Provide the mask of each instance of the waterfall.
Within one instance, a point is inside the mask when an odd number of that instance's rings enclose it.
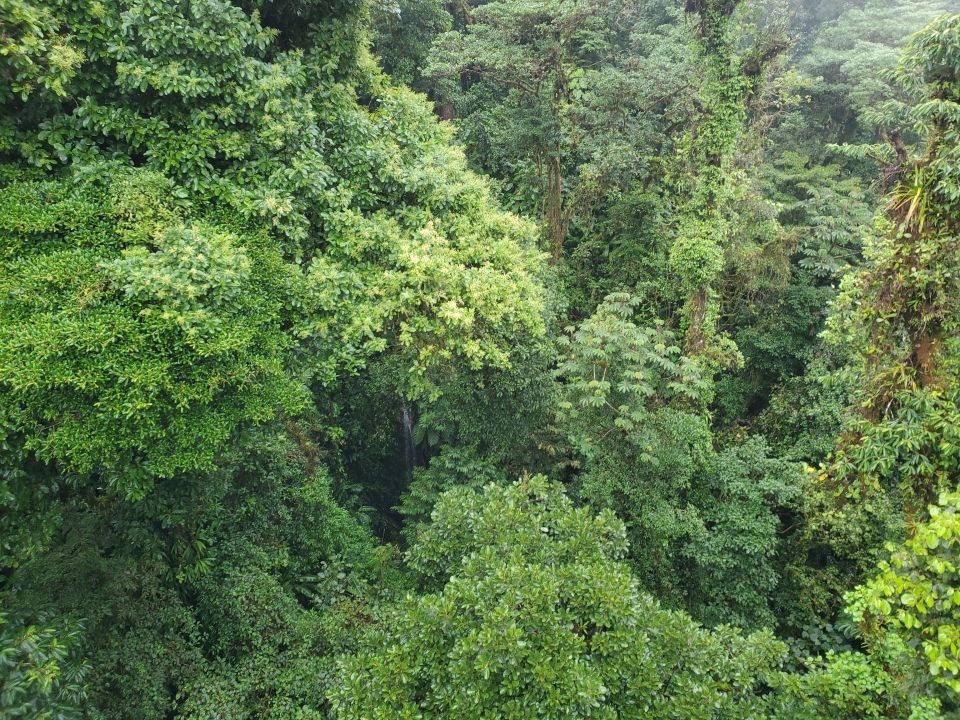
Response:
[[[401,419],[402,423],[404,450],[404,457],[406,476],[408,482],[412,481],[413,471],[416,461],[416,450],[413,435],[413,417],[411,412],[405,404],[402,409]]]

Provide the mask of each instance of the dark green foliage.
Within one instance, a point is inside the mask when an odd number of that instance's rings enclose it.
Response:
[[[631,321],[632,309],[629,297],[612,296],[563,343],[567,354],[559,370],[565,393],[559,420],[568,433],[581,469],[577,482],[578,494],[596,506],[613,509],[626,521],[636,569],[641,583],[656,595],[711,623],[730,622],[752,626],[774,623],[767,604],[778,582],[777,559],[782,523],[777,511],[788,511],[797,501],[799,468],[771,458],[761,439],[717,452],[704,408],[712,388],[694,361],[682,353],[671,334],[661,328],[645,329]]]
[[[101,0],[0,0],[0,716],[29,720],[311,720],[392,718],[662,718],[671,720],[869,718],[937,720],[957,715],[956,484],[960,474],[958,227],[958,17],[954,0],[652,0]]]
[[[590,233],[594,208],[612,200],[636,178],[649,177],[658,170],[657,149],[668,154],[670,146],[656,115],[645,111],[649,107],[670,112],[686,93],[682,62],[688,55],[678,28],[662,25],[662,13],[642,11],[621,1],[528,3],[501,0],[482,4],[471,16],[470,25],[438,37],[425,72],[432,80],[446,113],[462,117],[460,135],[477,165],[501,181],[501,194],[511,207],[543,218],[545,245],[556,263],[565,257],[569,234]],[[637,61],[640,54],[649,54],[646,62]]]
[[[89,666],[78,657],[77,646],[83,628],[75,624],[53,620],[43,612],[29,621],[25,618],[0,614],[0,714],[12,720],[22,718],[48,718],[52,720],[69,720],[82,717],[79,708],[87,697],[85,678]]]
[[[453,19],[440,0],[378,0],[372,6],[373,48],[384,70],[390,74],[395,82],[408,85],[417,90],[426,90],[428,86],[421,75],[432,43],[437,36],[450,29]]]
[[[140,503],[125,510],[105,502],[93,511],[68,515],[60,545],[20,568],[8,582],[9,598],[15,607],[31,607],[41,600],[86,618],[83,638],[91,669],[87,681],[92,701],[106,717],[126,717],[135,710],[136,717],[164,717],[182,694],[198,707],[195,697],[199,677],[239,683],[235,691],[241,696],[266,693],[281,708],[296,688],[280,683],[272,673],[285,646],[282,664],[291,673],[314,673],[313,657],[344,641],[338,627],[355,621],[351,616],[368,592],[359,574],[373,572],[373,544],[356,520],[333,502],[325,476],[306,479],[290,443],[259,433],[256,453],[238,453],[229,466],[190,490],[187,479],[158,483]],[[246,701],[254,718],[259,700]]]
[[[847,415],[849,389],[830,372],[835,361],[829,353],[819,351],[810,360],[802,376],[790,378],[777,387],[757,420],[757,427],[771,443],[774,450],[782,457],[815,465],[823,460],[834,449],[836,437]]]
[[[162,717],[174,707],[171,689],[189,678],[202,667],[199,630],[189,609],[185,607],[175,588],[164,581],[167,570],[161,561],[143,558],[137,551],[136,539],[110,530],[109,521],[101,515],[69,515],[64,530],[64,541],[44,555],[23,566],[9,582],[7,602],[16,607],[32,607],[39,603],[52,604],[61,613],[71,613],[84,617],[83,647],[91,669],[86,680],[90,696],[88,702],[106,718],[123,718],[128,712],[139,717]],[[119,548],[109,555],[105,551],[111,548]]]

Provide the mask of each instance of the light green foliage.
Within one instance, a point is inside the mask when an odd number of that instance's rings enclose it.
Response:
[[[89,92],[75,109],[57,115],[20,150],[32,164],[95,163],[110,158],[145,159],[145,166],[175,180],[185,194],[220,224],[269,232],[286,259],[298,260],[304,288],[287,287],[288,308],[304,315],[293,335],[311,357],[310,371],[328,385],[392,343],[406,353],[411,366],[410,395],[437,394],[437,387],[417,377],[455,357],[471,368],[508,365],[506,348],[517,334],[540,333],[542,303],[535,278],[537,262],[529,226],[492,208],[485,184],[465,171],[463,161],[421,101],[406,90],[386,88],[381,77],[357,54],[356,39],[339,31],[324,37],[324,62],[300,49],[279,50],[278,29],[266,26],[273,14],[252,15],[219,0],[196,0],[185,5],[139,2],[117,13],[104,6],[79,13],[74,22],[90,25],[90,51],[118,75],[112,86],[91,73]],[[377,98],[370,109],[356,102],[360,93]],[[125,42],[116,45],[100,28],[120,33]],[[321,31],[328,11],[313,9]],[[275,269],[279,280],[294,268]]]
[[[332,253],[314,260],[307,271],[306,281],[311,313],[305,320],[301,333],[331,356],[318,367],[322,379],[329,382],[341,364],[355,367],[364,357],[391,344],[407,361],[410,374],[400,382],[408,398],[438,397],[439,391],[430,373],[448,374],[453,369],[509,368],[510,349],[518,337],[535,337],[543,332],[544,300],[537,279],[538,257],[532,246],[532,227],[493,208],[485,185],[466,171],[461,157],[443,144],[444,139],[418,101],[405,92],[385,102],[374,131],[383,133],[395,124],[412,128],[413,137],[400,139],[390,152],[396,154],[386,167],[399,195],[410,194],[424,204],[424,209],[410,208],[394,219],[384,212],[366,219],[352,210],[336,215],[331,229]],[[420,129],[427,133],[425,158],[406,158]],[[342,348],[328,347],[328,336],[336,336]],[[361,354],[339,356],[356,346]]]
[[[5,299],[0,324],[0,372],[6,389],[4,414],[38,457],[81,473],[104,473],[109,484],[124,495],[140,496],[154,477],[169,477],[178,471],[207,469],[240,424],[271,419],[280,407],[293,413],[304,403],[304,392],[286,373],[284,355],[291,343],[280,329],[284,286],[275,273],[280,259],[255,247],[245,250],[240,239],[209,227],[153,224],[151,220],[174,214],[163,208],[165,184],[149,174],[123,174],[105,192],[96,186],[78,191],[65,184],[8,189],[22,203],[15,213],[4,215],[6,256],[28,241],[48,236],[52,242],[6,261],[0,270],[0,286]],[[157,209],[147,210],[133,227],[122,202],[108,206],[110,196],[128,196],[139,183]],[[44,199],[59,198],[52,211]],[[125,248],[120,256],[106,249]],[[148,198],[133,193],[137,203]],[[106,213],[94,203],[107,204]]]
[[[410,564],[437,591],[402,602],[385,616],[383,628],[373,632],[361,652],[342,661],[343,685],[332,694],[338,718],[450,717],[555,718],[748,718],[760,708],[757,681],[778,658],[781,647],[765,632],[745,638],[725,628],[713,633],[702,630],[681,614],[667,612],[638,591],[621,559],[626,549],[624,527],[611,516],[573,508],[558,486],[534,477],[505,487],[489,486],[481,494],[467,489],[449,491],[438,503],[433,520],[408,555]]]
[[[960,467],[960,437],[957,430],[960,419],[960,395],[952,388],[947,391],[926,391],[918,390],[897,394],[898,409],[896,414],[879,423],[861,422],[856,425],[860,433],[856,442],[840,448],[834,458],[834,474],[845,484],[844,493],[855,497],[897,488],[903,495],[908,507],[922,512],[922,503],[929,495],[954,488]]]
[[[561,422],[571,430],[579,425],[594,433],[611,426],[628,436],[644,430],[650,415],[665,407],[697,409],[708,400],[711,386],[691,360],[682,354],[670,332],[661,327],[645,328],[633,322],[636,301],[627,294],[610,295],[593,315],[561,340],[561,349],[565,357],[558,368],[558,375],[563,381],[568,398],[561,406]],[[589,436],[575,442],[585,453],[594,454],[601,449],[592,447]]]
[[[45,7],[21,0],[1,0],[0,8],[0,101],[8,102],[12,97],[24,100],[39,90],[48,91],[58,96],[66,95],[66,87],[83,61],[83,55],[71,45],[69,37],[60,33],[59,23],[53,14]],[[0,128],[0,138],[5,135],[6,123],[1,123]],[[4,148],[4,140],[0,139],[0,148]]]
[[[506,369],[518,338],[542,335],[543,304],[529,225],[493,209],[485,183],[470,175],[420,101],[406,91],[383,89],[376,112],[360,108],[350,90],[295,52],[274,53],[275,33],[257,18],[212,0],[189,5],[137,3],[115,16],[107,6],[77,12],[76,22],[118,29],[129,42],[114,46],[97,31],[85,36],[99,63],[117,68],[116,93],[89,76],[91,93],[71,113],[56,115],[27,155],[33,163],[96,162],[108,157],[146,158],[147,171],[131,172],[111,166],[108,213],[97,212],[98,184],[87,191],[8,186],[6,295],[17,300],[5,305],[4,374],[28,448],[78,471],[128,472],[119,489],[135,495],[151,477],[210,467],[217,452],[243,422],[262,422],[304,407],[303,378],[330,385],[388,347],[403,356],[410,372],[398,379],[400,391],[410,397],[439,397],[438,377],[490,367]],[[56,237],[57,252],[11,257],[42,234]],[[191,61],[180,63],[169,37],[185,29]],[[315,96],[305,89],[319,71],[326,91]],[[189,219],[186,207],[212,203],[202,219]],[[155,106],[147,100],[151,91],[171,100]],[[40,197],[67,196],[50,207]],[[155,10],[159,13],[151,24],[137,21]],[[172,185],[155,174],[161,171],[181,184]]]
[[[909,652],[905,646],[895,641],[886,644],[868,655],[854,652],[828,653],[822,658],[808,659],[809,665],[803,674],[783,674],[772,683],[776,691],[771,698],[769,717],[778,720],[818,720],[822,718],[858,718],[880,720],[887,718],[897,718],[905,720],[942,720],[938,699],[927,697],[905,684],[899,671]]]
[[[712,220],[695,220],[681,227],[670,251],[670,264],[689,288],[696,288],[718,277],[724,266],[724,246],[727,238],[728,228],[722,218],[716,218]]]
[[[954,692],[960,692],[960,654],[957,650],[960,639],[960,599],[957,595],[958,574],[960,570],[960,494],[949,493],[941,496],[938,503],[928,508],[929,521],[917,525],[911,537],[899,546],[888,545],[889,559],[880,563],[877,573],[865,584],[848,595],[850,615],[861,625],[868,640],[872,640],[888,631],[901,637],[906,644],[920,654],[933,681],[949,688]]]

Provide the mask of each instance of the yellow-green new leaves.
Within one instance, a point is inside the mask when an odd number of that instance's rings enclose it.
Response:
[[[61,34],[59,24],[52,14],[40,2],[39,6],[23,0],[0,0],[0,99],[5,101],[12,96],[24,100],[41,88],[49,91],[58,96],[66,95],[66,85],[76,72],[83,60],[83,54],[70,44],[69,38]]]
[[[328,385],[340,374],[358,369],[372,354],[387,350],[400,355],[409,373],[400,392],[411,398],[435,398],[458,372],[509,368],[512,351],[525,338],[529,341],[544,336],[546,300],[541,281],[542,263],[535,247],[535,227],[498,209],[485,182],[467,170],[462,153],[449,147],[449,134],[438,127],[420,100],[406,91],[388,91],[375,114],[357,113],[355,131],[372,137],[346,152],[357,154],[341,183],[353,200],[349,208],[324,210],[323,251],[306,267],[306,313],[298,330],[306,344],[317,343],[318,376]]]
[[[7,422],[41,458],[82,474],[95,472],[121,492],[135,497],[148,489],[154,477],[169,477],[178,472],[208,469],[240,425],[273,419],[279,410],[294,412],[305,404],[305,393],[286,368],[291,341],[281,327],[283,285],[276,281],[277,254],[211,227],[176,225],[160,230],[150,220],[165,216],[145,209],[142,230],[131,232],[115,192],[98,193],[95,186],[77,190],[64,183],[47,185],[43,194],[19,193],[40,205],[25,205],[21,214],[4,220],[2,249],[21,248],[20,255],[0,263],[0,380],[4,386],[3,413]],[[52,198],[69,198],[85,211],[48,222],[43,207]],[[85,222],[114,238],[99,247],[83,242]],[[109,246],[123,246],[125,238],[150,239],[116,254]],[[147,188],[154,179],[149,173],[141,178]],[[97,202],[113,211],[97,211]],[[136,182],[125,176],[118,182]]]
[[[242,248],[236,247],[237,240],[212,228],[184,228],[168,228],[161,237],[155,250],[140,245],[124,251],[123,256],[107,265],[108,271],[122,286],[127,297],[138,307],[141,316],[155,315],[160,308],[164,317],[189,330],[191,325],[199,325],[209,318],[210,311],[239,303],[252,274],[252,262]]]
[[[929,520],[917,526],[914,535],[900,546],[889,546],[890,559],[879,564],[879,573],[865,584],[848,595],[849,611],[871,641],[881,637],[885,631],[893,632],[921,651],[932,679],[956,692],[960,692],[960,493],[945,493],[940,497],[939,504],[929,506]]]

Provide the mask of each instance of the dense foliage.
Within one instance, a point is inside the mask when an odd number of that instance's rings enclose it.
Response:
[[[960,714],[960,266],[960,5],[944,0],[0,0],[0,717],[25,719],[156,720],[655,718],[690,720],[936,719]]]

